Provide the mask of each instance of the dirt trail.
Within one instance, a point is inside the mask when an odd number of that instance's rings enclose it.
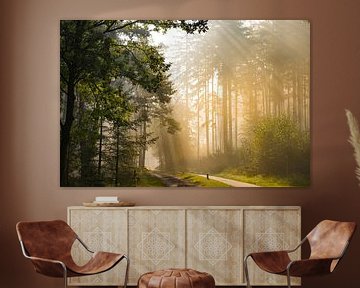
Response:
[[[172,175],[163,174],[156,172],[152,172],[151,174],[156,177],[160,179],[166,187],[195,187],[195,185],[185,180]]]
[[[261,187],[256,185],[244,182],[242,182],[234,180],[221,177],[209,175],[209,179],[215,180],[229,185],[233,187]],[[207,175],[197,174],[199,176],[207,178]]]

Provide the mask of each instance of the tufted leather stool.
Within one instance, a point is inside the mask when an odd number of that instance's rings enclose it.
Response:
[[[146,273],[141,276],[138,281],[138,288],[215,288],[215,281],[212,275],[204,272],[200,272],[192,269],[165,269],[167,270],[162,270],[151,272]]]

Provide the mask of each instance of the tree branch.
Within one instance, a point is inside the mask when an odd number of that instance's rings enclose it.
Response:
[[[104,32],[104,33],[108,33],[123,29],[127,27],[128,26],[130,26],[139,22],[139,20],[134,20],[136,21],[132,21],[128,22],[125,24],[121,26],[116,27],[112,29],[106,29]]]

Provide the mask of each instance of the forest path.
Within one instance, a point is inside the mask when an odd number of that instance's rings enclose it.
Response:
[[[152,175],[160,179],[166,187],[192,187],[196,186],[183,179],[176,177],[172,175],[163,174],[156,172],[151,172]]]
[[[221,177],[209,175],[209,179],[215,180],[229,185],[233,187],[261,187],[256,185],[244,182],[242,182],[234,180]],[[207,178],[207,175],[200,174],[196,174],[196,175]]]

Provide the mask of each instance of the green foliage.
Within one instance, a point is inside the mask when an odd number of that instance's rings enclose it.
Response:
[[[189,173],[180,173],[176,175],[181,178],[188,181],[196,186],[203,187],[230,187],[230,186],[224,183],[211,179],[206,179],[205,177],[199,176],[195,174]]]
[[[262,169],[262,158],[257,154],[266,152],[263,144],[262,151],[254,149],[253,135],[249,136],[246,130],[249,123],[256,123],[260,118],[265,116],[277,118],[281,114],[287,115],[294,121],[298,122],[302,130],[308,130],[308,70],[309,48],[308,25],[299,21],[252,21],[237,21],[218,20],[209,22],[209,31],[201,36],[184,34],[176,37],[169,46],[167,55],[173,64],[169,71],[177,77],[175,82],[177,106],[174,112],[181,110],[181,115],[174,115],[175,119],[181,124],[180,137],[167,137],[166,144],[172,147],[162,150],[169,160],[160,162],[166,171],[170,167],[180,167],[177,160],[182,154],[181,148],[187,141],[186,153],[180,171],[218,172],[231,167],[240,168],[247,173],[273,173],[272,160],[278,153],[270,153],[266,169]],[[290,164],[281,174],[302,173],[309,176],[309,157],[300,152],[298,157],[302,160]],[[286,151],[286,157],[297,158],[290,151]],[[304,144],[304,149],[309,151],[308,142]],[[179,108],[182,103],[186,108]],[[282,164],[289,164],[284,160]]]
[[[288,177],[282,177],[274,175],[268,176],[270,175],[250,175],[244,174],[244,171],[240,171],[236,169],[229,169],[217,174],[216,175],[224,178],[231,179],[242,182],[254,184],[258,186],[267,187],[305,187],[309,185],[309,180],[306,176],[302,175],[291,175]]]
[[[179,28],[185,31],[190,34],[192,34],[196,32],[203,33],[207,31],[208,29],[207,20],[147,20],[143,21],[139,21],[139,22],[143,22],[149,26],[153,25],[153,30],[156,31],[161,31],[165,32],[170,29]]]
[[[163,187],[164,185],[162,181],[157,177],[156,177],[145,171],[140,175],[140,177],[138,183],[137,182],[137,187]]]
[[[309,143],[309,136],[307,132],[303,132],[288,116],[280,116],[278,117],[264,117],[257,122],[250,128],[249,137],[249,141],[250,147],[245,147],[250,151],[252,158],[250,165],[252,170],[257,174],[288,176],[295,173],[308,175],[308,170],[310,158]]]
[[[219,153],[221,152],[212,154],[208,157],[202,157],[202,158],[198,160],[194,160],[189,163],[189,169],[193,171],[197,171],[200,174],[212,173],[212,174],[221,172],[222,171],[230,167],[235,167],[236,165],[236,155],[233,153]]]
[[[219,173],[230,167],[235,174],[278,185],[299,185],[294,183],[304,183],[309,179],[310,151],[308,111],[308,69],[308,26],[298,22],[293,28],[283,21],[262,21],[253,26],[245,21],[211,21],[209,33],[207,20],[116,20],[64,21],[60,23],[61,124],[61,186],[145,186],[153,181],[145,172],[145,159],[150,153],[149,148],[159,164],[157,168],[166,172],[191,171],[206,173]],[[153,30],[164,33],[171,29],[179,29],[188,33],[179,38],[171,54],[174,59],[170,59],[162,47],[155,46],[151,40]],[[170,79],[170,72],[174,75],[174,84]],[[207,34],[195,37],[195,33],[203,34]]]
[[[163,20],[117,20],[97,20],[93,21],[79,20],[62,20],[60,24],[60,46],[61,108],[61,185],[69,186],[136,186],[145,162],[144,156],[148,146],[158,139],[148,128],[154,119],[161,119],[163,125],[173,134],[180,128],[171,115],[171,110],[168,106],[174,91],[168,75],[170,64],[166,62],[158,47],[154,46],[148,41],[152,31],[165,31],[175,28],[182,29],[188,33],[203,32],[207,31],[207,21]]]
[[[241,144],[237,150],[226,153],[216,153],[204,158],[192,164],[192,169],[204,173],[212,173],[222,177],[255,184],[261,186],[305,186],[309,184],[310,166],[310,142],[309,133],[301,130],[297,124],[287,116],[281,116],[277,117],[264,117],[253,123],[249,128],[245,138],[243,137]]]

